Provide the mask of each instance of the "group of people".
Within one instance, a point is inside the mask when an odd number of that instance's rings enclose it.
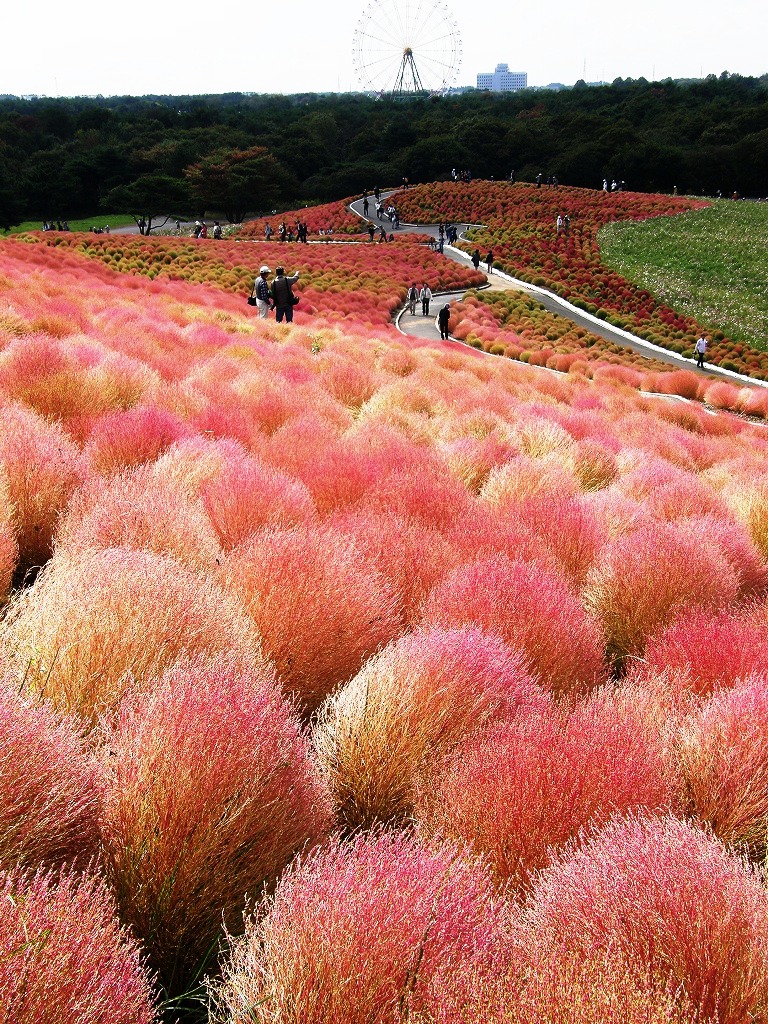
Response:
[[[462,170],[458,172],[456,168],[452,168],[451,173],[451,180],[454,182],[458,182],[471,183],[472,179],[472,174],[470,170]]]
[[[283,266],[276,266],[274,279],[269,283],[268,276],[271,272],[269,266],[264,265],[260,268],[259,275],[255,280],[248,303],[257,305],[259,318],[267,319],[270,309],[274,309],[276,321],[291,323],[293,319],[293,307],[299,302],[299,297],[294,294],[292,286],[299,279],[299,271],[290,276],[286,276]]]
[[[424,283],[420,290],[414,282],[409,290],[407,296],[408,307],[411,315],[415,315],[417,302],[421,301],[422,313],[423,316],[428,316],[432,297],[432,293],[427,283]]]
[[[67,221],[49,221],[47,220],[43,222],[42,229],[44,232],[57,230],[58,231],[69,231],[70,229]],[[92,228],[91,231],[97,231],[97,228]],[[107,234],[108,232],[108,226],[107,228]]]
[[[493,273],[494,253],[490,249],[485,258],[485,262],[488,274]],[[475,270],[479,269],[481,258],[479,250],[476,248],[473,252],[470,258]]]
[[[388,236],[383,224],[378,228],[378,239],[379,243],[385,243],[389,241],[394,241],[394,235],[390,233]],[[374,242],[377,231],[373,223],[369,223],[367,229],[370,242]]]
[[[536,187],[539,188],[544,184],[549,188],[557,188],[559,185],[559,181],[556,175],[553,174],[544,176],[542,172],[538,172],[535,179]],[[514,181],[514,170],[510,176],[510,180]]]
[[[607,178],[603,178],[602,191],[606,193],[609,192],[625,191],[626,184],[624,180],[617,181],[616,179],[611,179],[610,185]]]
[[[209,236],[209,230],[206,221],[196,220],[194,225],[193,234],[195,238],[207,239]],[[215,220],[212,230],[212,237],[215,239],[221,239],[224,235],[219,221]]]
[[[556,221],[556,232],[557,236],[564,234],[565,236],[569,235],[570,227],[570,219],[569,214],[558,214]]]

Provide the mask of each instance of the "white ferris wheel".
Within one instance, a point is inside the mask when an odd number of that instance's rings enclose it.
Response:
[[[371,0],[362,15],[355,30],[353,44],[353,62],[363,90],[380,95],[442,94],[455,84],[461,62],[461,40],[457,24],[447,5],[440,0]]]

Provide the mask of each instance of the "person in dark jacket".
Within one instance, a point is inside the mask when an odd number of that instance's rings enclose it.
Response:
[[[449,337],[449,329],[448,327],[450,315],[450,306],[447,302],[439,311],[438,316],[438,323],[440,330],[441,339],[447,340]]]
[[[277,266],[276,275],[271,286],[271,295],[275,310],[276,321],[281,323],[284,317],[287,323],[292,322],[293,316],[294,295],[291,287],[299,278],[299,271],[287,278],[283,266]]]

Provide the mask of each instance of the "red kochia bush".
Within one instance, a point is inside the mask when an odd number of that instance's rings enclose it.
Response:
[[[214,990],[213,1022],[311,1021],[315,1024],[388,1024],[416,1019],[417,1014],[430,1008],[430,989],[433,978],[443,967],[459,973],[470,956],[491,945],[498,929],[498,910],[494,905],[487,873],[481,865],[461,858],[449,845],[428,851],[406,836],[385,834],[324,847],[302,864],[294,864],[282,878],[265,916],[249,921],[243,938],[235,942],[223,969],[223,983]]]
[[[416,781],[433,760],[442,755],[464,737],[492,719],[549,707],[549,698],[532,681],[520,652],[509,649],[500,639],[468,625],[459,629],[418,629],[388,646],[322,706],[315,732],[315,742],[323,769],[328,777],[340,818],[347,829],[369,826],[376,820],[402,819],[410,815]]]
[[[104,414],[94,425],[84,451],[87,463],[95,473],[108,474],[117,470],[156,460],[172,443],[192,433],[191,429],[180,417],[169,411],[153,406],[141,406],[128,410]]]
[[[0,410],[0,466],[5,469],[8,486],[8,497],[14,509],[13,525],[19,550],[19,567],[23,570],[35,565],[42,565],[50,556],[53,536],[58,516],[65,508],[70,495],[83,478],[83,461],[79,451],[60,426],[48,422],[28,409],[18,406],[8,406]]]
[[[57,706],[93,722],[102,713],[116,707],[127,690],[146,688],[168,667],[183,656],[200,654],[213,657],[228,654],[243,664],[258,665],[261,659],[257,633],[239,605],[208,581],[169,558],[149,552],[118,548],[100,551],[87,551],[77,555],[57,554],[34,583],[11,608],[1,635],[17,678],[33,690],[43,691]]]
[[[734,601],[738,588],[737,576],[719,548],[707,544],[704,538],[677,524],[658,523],[615,538],[604,548],[599,561],[592,569],[587,579],[584,594],[586,606],[601,620],[607,636],[609,652],[620,662],[630,655],[642,653],[647,638],[662,624],[686,610],[724,608]]]
[[[644,664],[637,670],[640,677],[651,677],[665,671],[672,674],[676,686],[703,697],[722,687],[731,687],[751,675],[764,672],[768,664],[768,628],[746,610],[736,614],[726,610],[717,612],[694,610],[683,615],[652,636],[647,643]]]
[[[697,828],[677,819],[633,817],[612,822],[581,849],[567,853],[535,883],[527,912],[522,947],[528,950],[531,971],[538,972],[560,958],[618,957],[640,981],[655,980],[672,992],[683,989],[702,1018],[716,1018],[719,1024],[740,1024],[762,1016],[768,995],[768,897],[758,876],[744,863],[729,854],[721,844]]]
[[[110,897],[101,879],[67,873],[59,877],[38,873],[32,876],[13,871],[0,873],[0,997],[4,1024],[135,1024],[152,1024],[158,1019],[152,1005],[151,985],[133,940],[121,929]]]
[[[518,717],[515,721],[498,723],[470,735],[445,761],[436,763],[419,788],[415,815],[429,834],[438,834],[468,845],[488,856],[499,881],[527,884],[532,873],[547,864],[556,850],[586,826],[604,822],[614,813],[636,809],[668,809],[679,804],[679,785],[666,751],[662,718],[650,695],[633,686],[625,691],[606,686],[566,715],[550,710]]]
[[[115,892],[123,920],[130,923],[169,990],[182,990],[205,960],[224,922],[231,929],[242,923],[245,893],[256,893],[275,877],[297,850],[323,836],[330,821],[330,801],[310,757],[310,748],[292,709],[284,701],[270,672],[244,674],[221,659],[215,663],[194,662],[173,668],[149,698],[139,696],[124,703],[112,733],[107,735],[108,775],[103,814],[105,870]]]
[[[223,547],[228,550],[246,539],[259,528],[266,526],[292,526],[307,522],[315,516],[314,502],[306,486],[301,482],[246,455],[234,455],[225,463],[220,472],[203,483],[200,492],[206,511]]]
[[[6,478],[4,473],[0,470],[0,607],[4,603],[12,585],[12,581],[18,557],[18,545],[16,541],[14,526],[14,508],[11,502]]]
[[[582,609],[575,594],[561,578],[539,564],[513,561],[501,554],[458,569],[437,586],[425,603],[423,618],[424,624],[450,626],[474,624],[487,631],[497,633],[509,644],[522,650],[539,683],[556,694],[589,689],[605,679],[606,672],[602,656],[602,638],[596,624]]]
[[[0,867],[16,866],[36,868],[42,865],[58,868],[66,862],[85,863],[95,855],[99,843],[98,820],[98,780],[95,765],[83,749],[81,737],[73,724],[58,718],[47,704],[34,702],[19,695],[7,679],[0,682]]]
[[[400,627],[395,594],[349,541],[322,525],[307,525],[290,529],[264,529],[230,552],[217,575],[223,587],[241,602],[258,629],[265,654],[274,662],[285,693],[296,693],[303,711],[311,713],[335,687],[351,678],[370,654],[398,634]]]
[[[723,842],[747,851],[754,859],[763,860],[768,848],[768,687],[764,674],[744,682],[731,690],[718,692],[682,725],[679,741],[679,757],[686,785],[689,812],[708,825]]]

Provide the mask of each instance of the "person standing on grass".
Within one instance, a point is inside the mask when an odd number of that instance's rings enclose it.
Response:
[[[432,293],[427,283],[424,283],[419,296],[422,304],[422,316],[428,316],[430,304],[432,297]]]
[[[276,274],[271,287],[271,296],[275,309],[277,323],[282,322],[284,317],[287,323],[291,323],[293,318],[293,307],[295,303],[292,286],[299,278],[299,271],[290,277],[286,277],[283,266],[277,266]]]
[[[442,340],[449,340],[449,330],[450,304],[446,303],[439,311],[438,316],[438,324],[440,331],[440,336]]]
[[[415,283],[409,289],[407,297],[408,305],[411,315],[415,315],[416,311],[416,303],[419,297],[419,291]]]
[[[260,268],[259,277],[255,280],[254,289],[259,318],[267,319],[270,307],[270,291],[267,276],[270,272],[270,268],[265,265]]]
[[[696,357],[697,367],[704,368],[704,358],[707,347],[707,338],[702,334],[695,343],[694,349],[694,353]]]

